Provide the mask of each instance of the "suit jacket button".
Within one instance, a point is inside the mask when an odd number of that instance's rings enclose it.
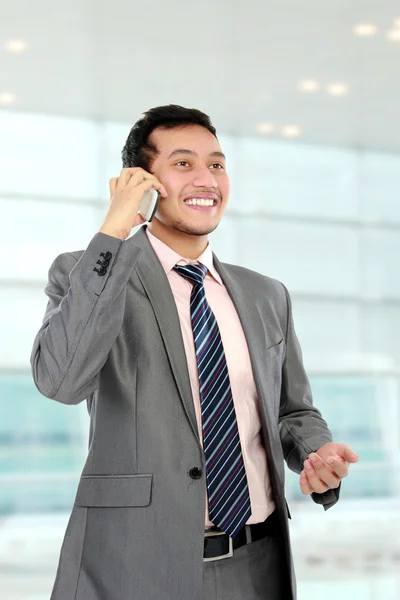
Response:
[[[196,467],[193,467],[189,472],[190,477],[193,479],[197,479],[201,478],[202,474],[202,470]]]
[[[100,260],[96,261],[96,264],[98,264],[104,267],[108,267],[110,261],[105,259],[102,261],[99,259]]]
[[[107,270],[105,267],[101,267],[100,269],[94,268],[93,271],[97,272],[99,276],[104,276],[106,274]]]
[[[101,251],[100,256],[104,257],[105,260],[108,261],[111,259],[112,255],[112,253],[108,251],[106,253],[102,252]]]

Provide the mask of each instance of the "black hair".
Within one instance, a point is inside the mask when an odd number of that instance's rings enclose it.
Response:
[[[209,116],[199,110],[170,104],[153,108],[144,113],[144,117],[137,121],[130,131],[130,132],[121,153],[123,168],[140,167],[149,172],[153,163],[159,152],[155,146],[149,142],[149,136],[157,127],[168,129],[183,127],[193,125],[199,125],[205,128],[209,131],[216,137],[216,130],[213,126]]]

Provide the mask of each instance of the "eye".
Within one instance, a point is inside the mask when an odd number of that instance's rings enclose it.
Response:
[[[176,165],[178,166],[184,163],[184,164],[188,165],[189,163],[186,161],[182,161],[184,160],[177,162]]]
[[[220,168],[220,169],[224,169],[224,165],[220,163],[213,163],[213,165],[210,165],[214,168],[216,166]]]

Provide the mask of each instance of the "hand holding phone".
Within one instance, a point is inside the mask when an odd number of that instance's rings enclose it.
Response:
[[[139,167],[123,168],[119,177],[110,179],[110,205],[100,232],[125,240],[130,234],[133,227],[152,220],[161,197],[167,197],[167,191],[163,184],[152,174]]]

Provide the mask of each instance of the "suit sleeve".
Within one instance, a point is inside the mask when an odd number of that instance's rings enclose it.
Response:
[[[120,252],[123,240],[98,232],[92,239],[79,260],[69,253],[59,255],[54,261],[50,268],[45,292],[49,299],[42,324],[35,338],[30,358],[32,374],[36,387],[45,396],[65,404],[78,404],[98,388],[99,373],[106,361],[111,348],[121,328],[124,311],[127,280],[133,267],[122,257]],[[97,261],[105,261],[100,252],[108,253],[108,265],[105,272],[101,275],[93,269],[101,269]]]
[[[320,412],[313,404],[312,392],[308,378],[303,365],[302,351],[294,327],[291,299],[287,288],[282,284],[285,290],[287,306],[286,353],[283,365],[279,420],[279,428],[284,456],[289,468],[296,473],[300,473],[309,454],[318,450],[324,444],[332,441],[332,435]],[[312,499],[318,504],[322,504],[326,510],[335,504],[339,499],[340,487],[321,494],[311,493]]]

